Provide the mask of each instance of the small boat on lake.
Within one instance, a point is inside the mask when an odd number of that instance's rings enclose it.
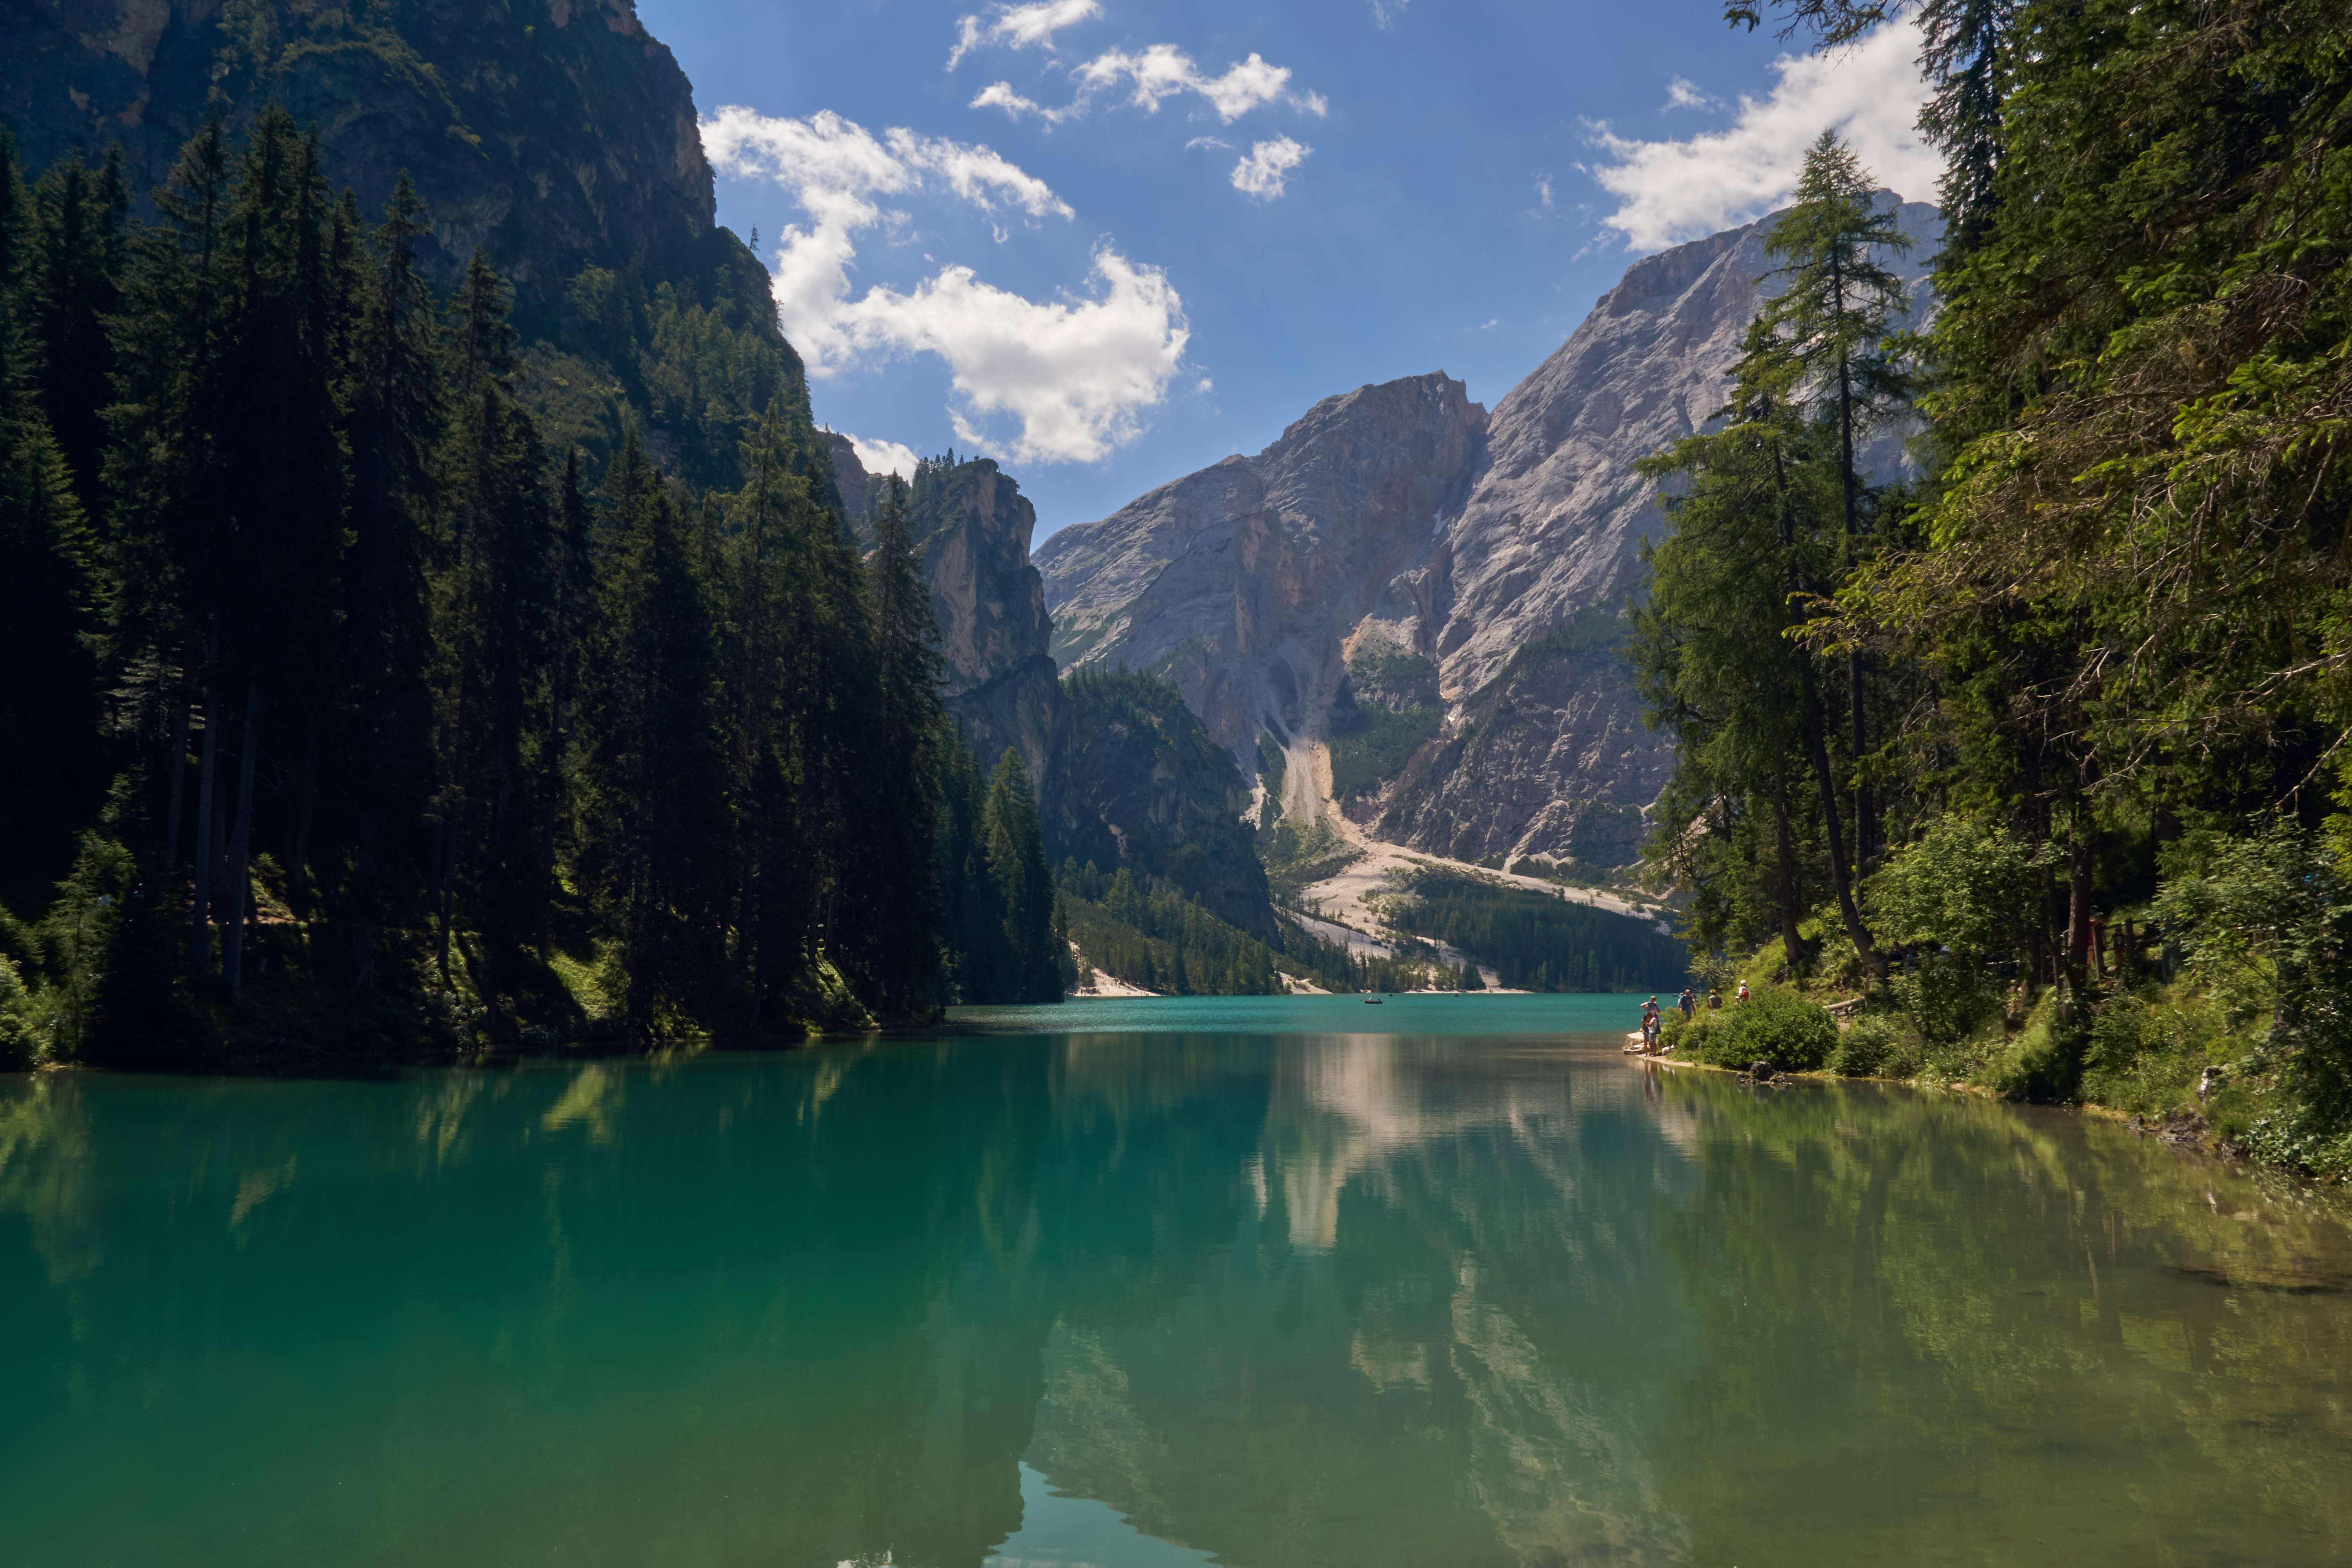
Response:
[[[1367,1005],[1381,1005],[1385,999],[1379,994],[1367,993],[1362,998]]]

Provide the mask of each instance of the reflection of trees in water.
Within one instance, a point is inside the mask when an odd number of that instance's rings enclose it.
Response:
[[[1016,1457],[1026,1447],[1049,1309],[1012,1292],[1047,1109],[1045,1057],[989,1044],[658,1070],[612,1064],[359,1085],[33,1081],[42,1101],[0,1097],[0,1215],[26,1214],[39,1251],[29,1257],[0,1227],[0,1330],[29,1356],[0,1368],[10,1484],[58,1500],[58,1514],[11,1519],[15,1540],[140,1561],[358,1562],[386,1549],[436,1563],[745,1561],[830,1564],[861,1556],[943,1567],[975,1564],[1020,1522]],[[48,1256],[68,1258],[74,1328],[48,1322],[61,1294],[40,1287]],[[255,1535],[255,1497],[267,1496],[272,1524]]]
[[[1667,1503],[1694,1522],[1699,1559],[1938,1561],[1958,1550],[1990,1560],[2139,1561],[2331,1561],[2352,1542],[2352,1320],[2340,1299],[2218,1289],[2173,1271],[2201,1259],[2231,1277],[2253,1279],[2347,1257],[2337,1220],[2263,1202],[2245,1175],[2174,1155],[2098,1122],[1870,1086],[1821,1086],[1759,1098],[1712,1074],[1669,1081],[1701,1123],[1696,1190],[1667,1213],[1662,1231],[1698,1332],[1698,1363],[1678,1375],[1658,1458]]]

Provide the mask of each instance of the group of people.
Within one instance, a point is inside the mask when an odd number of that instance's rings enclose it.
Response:
[[[1642,1011],[1641,1029],[1642,1047],[1645,1054],[1656,1054],[1661,1048],[1664,1012],[1654,994],[1645,1003]],[[1686,986],[1681,993],[1675,1004],[1686,1023],[1694,1017],[1698,1005],[1695,992]],[[1719,991],[1711,987],[1707,994],[1706,1005],[1709,1010],[1719,1010],[1723,1004]],[[1738,985],[1735,1000],[1743,1003],[1749,998],[1748,985],[1743,981]]]

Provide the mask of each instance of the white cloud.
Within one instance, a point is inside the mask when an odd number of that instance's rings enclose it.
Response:
[[[912,448],[903,444],[840,432],[854,445],[860,464],[869,473],[878,475],[895,473],[910,480],[916,472],[918,458]]]
[[[1000,80],[985,88],[970,101],[969,108],[998,107],[1003,109],[1015,121],[1024,112],[1040,114],[1049,121],[1057,121],[1064,117],[1065,111],[1047,109],[1035,101],[1018,93],[1008,81]]]
[[[1191,57],[1172,45],[1156,43],[1137,53],[1113,49],[1072,68],[1076,91],[1070,104],[1050,109],[1018,93],[1007,81],[992,84],[972,100],[970,107],[998,107],[1013,118],[1032,112],[1051,124],[1084,116],[1097,94],[1127,88],[1127,101],[1153,114],[1170,99],[1187,94],[1200,96],[1225,124],[1255,110],[1277,103],[1317,117],[1328,115],[1328,102],[1320,94],[1291,90],[1292,70],[1270,64],[1255,52],[1217,76],[1206,75]]]
[[[1921,42],[1916,23],[1906,20],[1882,27],[1849,48],[1820,56],[1783,57],[1773,63],[1780,79],[1767,99],[1742,96],[1731,126],[1677,141],[1644,142],[1615,137],[1602,125],[1594,127],[1594,139],[1612,161],[1589,171],[1621,204],[1601,223],[1625,235],[1628,250],[1654,250],[1752,220],[1779,205],[1792,192],[1805,150],[1825,126],[1836,128],[1880,184],[1916,200],[1932,199],[1943,162],[1915,129],[1926,87],[1916,63]]]
[[[1255,142],[1250,153],[1236,163],[1231,176],[1232,184],[1245,195],[1261,201],[1276,199],[1285,193],[1286,173],[1299,164],[1313,149],[1285,135],[1270,141]]]
[[[1196,382],[1195,392],[1202,395],[1206,395],[1213,391],[1213,382],[1212,378],[1203,375]]]
[[[1189,56],[1171,45],[1158,44],[1136,55],[1114,49],[1076,68],[1083,95],[1129,80],[1134,85],[1129,102],[1155,113],[1165,100],[1187,92],[1204,97],[1223,122],[1229,123],[1255,108],[1285,101],[1302,111],[1320,117],[1328,112],[1328,104],[1318,94],[1294,94],[1286,89],[1293,71],[1267,63],[1255,51],[1218,77],[1205,77]]]
[[[1412,0],[1372,0],[1372,8],[1377,27],[1387,28],[1395,18],[1402,14],[1410,4]]]
[[[1100,15],[1099,0],[1036,0],[1033,4],[992,5],[989,21],[971,14],[959,19],[959,39],[949,58],[947,68],[952,71],[966,54],[986,43],[1016,47],[1043,47],[1051,52],[1054,32]]]
[[[1215,136],[1202,135],[1190,139],[1184,145],[1185,150],[1207,149],[1222,151],[1231,149],[1233,143]]]
[[[1046,184],[986,147],[889,129],[881,138],[828,110],[798,121],[728,106],[702,122],[704,146],[715,167],[730,174],[767,176],[790,190],[810,221],[786,227],[773,254],[772,289],[782,326],[814,377],[831,376],[872,353],[929,353],[948,361],[962,407],[951,411],[958,439],[1030,461],[1092,461],[1138,434],[1139,411],[1161,402],[1189,340],[1180,298],[1159,268],[1132,262],[1105,244],[1094,250],[1090,296],[1038,302],[982,282],[970,267],[950,265],[905,293],[879,284],[853,298],[850,274],[863,234],[899,220],[877,199],[934,186],[992,213],[1009,205],[1035,218],[1075,216]],[[1010,415],[1020,427],[1009,443],[991,442],[971,421],[988,415]]]
[[[1675,76],[1669,79],[1666,109],[1716,110],[1721,107],[1720,101],[1685,78]]]
[[[1097,247],[1093,258],[1094,298],[1034,301],[980,281],[970,268],[951,266],[904,295],[879,285],[845,310],[853,330],[864,342],[908,352],[935,353],[950,364],[955,390],[974,414],[1010,414],[1020,421],[1020,433],[1006,450],[1023,461],[1095,461],[1139,433],[1139,411],[1160,404],[1189,338],[1179,297],[1160,268],[1134,264],[1106,245]],[[991,444],[962,410],[952,418],[959,440],[978,447]]]

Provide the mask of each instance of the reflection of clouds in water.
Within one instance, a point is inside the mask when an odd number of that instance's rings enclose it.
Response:
[[[1104,1502],[1055,1493],[1047,1478],[1024,1462],[1018,1467],[1024,1510],[1021,1530],[985,1560],[1000,1568],[1092,1568],[1096,1565],[1116,1563],[1121,1568],[1189,1568],[1215,1561],[1210,1554],[1144,1535]]]

